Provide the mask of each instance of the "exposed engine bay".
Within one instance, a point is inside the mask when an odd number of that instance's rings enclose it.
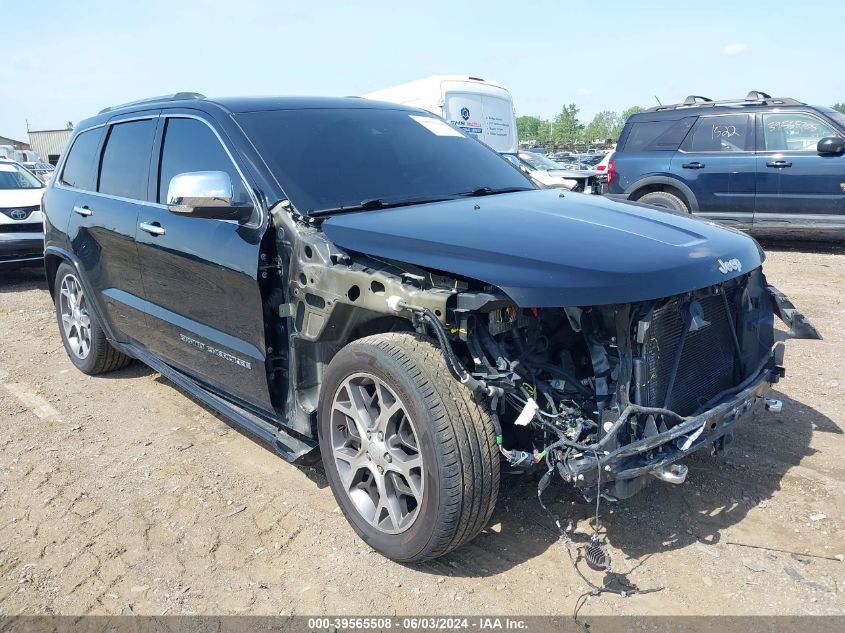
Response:
[[[683,483],[687,468],[675,463],[687,454],[706,447],[719,453],[730,443],[732,423],[755,408],[778,406],[764,396],[782,374],[783,342],[774,342],[773,319],[777,313],[799,337],[818,338],[818,334],[782,295],[768,285],[759,267],[714,285],[678,295],[634,303],[576,307],[520,307],[498,288],[442,272],[339,250],[318,231],[298,233],[305,239],[298,243],[286,242],[283,222],[291,217],[280,213],[279,254],[292,272],[286,301],[276,308],[291,320],[289,367],[292,390],[285,396],[288,419],[308,435],[324,366],[347,341],[381,331],[413,330],[432,338],[441,347],[451,373],[488,403],[502,457],[513,471],[526,471],[540,463],[580,489],[587,498],[595,498],[599,479],[601,494],[617,498],[631,497],[656,477],[671,483]]]

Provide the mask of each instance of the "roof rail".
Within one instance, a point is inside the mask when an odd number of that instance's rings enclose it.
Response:
[[[806,104],[791,98],[783,97],[772,97],[767,93],[760,91],[753,90],[748,93],[744,99],[736,99],[715,101],[706,97],[695,95],[689,95],[682,103],[676,104],[654,106],[645,111],[650,112],[663,111],[697,107],[714,107],[724,105],[751,106],[768,105],[804,105]]]
[[[142,99],[108,107],[100,110],[98,114],[101,114],[127,107],[163,101],[172,101],[198,99],[205,99],[205,95],[195,92],[180,92],[172,94]]]

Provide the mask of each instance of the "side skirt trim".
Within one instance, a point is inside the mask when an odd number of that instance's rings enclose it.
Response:
[[[315,461],[317,453],[317,442],[293,436],[278,425],[228,401],[207,389],[189,377],[132,344],[118,345],[130,355],[151,367],[182,389],[262,441],[274,447],[277,452],[290,463],[310,463]]]

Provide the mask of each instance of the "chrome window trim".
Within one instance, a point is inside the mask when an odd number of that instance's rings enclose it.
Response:
[[[266,214],[264,208],[258,201],[243,172],[226,144],[216,129],[205,119],[195,115],[180,113],[156,113],[158,114],[142,115],[118,119],[102,123],[86,128],[73,137],[73,144],[81,134],[90,130],[121,123],[142,120],[160,118],[182,118],[198,120],[207,126],[215,136],[235,168],[258,214],[257,222],[248,222],[241,225],[233,220],[216,220],[230,224],[236,224],[252,229],[257,229],[263,226]],[[144,200],[132,199],[99,192],[76,188],[66,184],[62,181],[63,171],[70,151],[64,153],[56,170],[61,170],[59,176],[52,185],[56,188],[78,193],[82,193],[119,201],[135,203],[148,207],[160,209],[168,209],[167,205]],[[157,180],[159,175],[155,174]]]

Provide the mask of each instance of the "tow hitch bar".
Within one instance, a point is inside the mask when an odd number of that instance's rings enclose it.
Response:
[[[780,413],[783,407],[783,403],[781,400],[766,398],[765,401],[765,406],[768,411],[772,413]]]
[[[663,468],[652,473],[657,478],[668,483],[678,485],[684,483],[688,473],[688,467],[684,464],[671,464]]]

